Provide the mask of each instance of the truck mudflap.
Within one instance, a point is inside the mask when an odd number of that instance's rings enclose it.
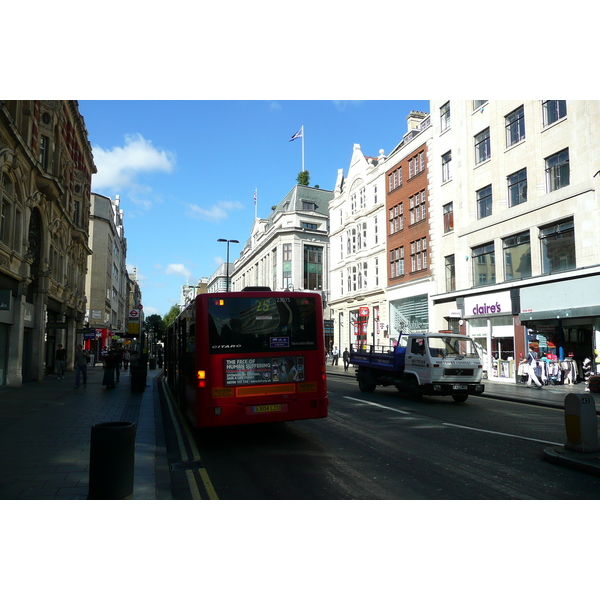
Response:
[[[483,384],[465,383],[446,383],[434,382],[430,384],[423,384],[420,387],[424,394],[429,395],[453,395],[481,395],[485,391],[485,387]]]

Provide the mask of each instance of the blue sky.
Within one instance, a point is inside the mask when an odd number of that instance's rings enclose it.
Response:
[[[347,174],[354,144],[358,143],[366,156],[377,156],[382,148],[388,154],[407,132],[406,117],[411,110],[429,111],[429,101],[301,101],[237,100],[227,101],[79,100],[79,108],[85,121],[98,172],[92,179],[92,191],[114,198],[119,194],[124,215],[128,271],[136,267],[146,316],[156,313],[164,316],[179,299],[182,283],[195,284],[200,277],[209,277],[226,258],[226,244],[217,242],[217,238],[238,239],[240,244],[230,244],[230,262],[235,259],[249,236],[255,215],[253,192],[258,189],[258,217],[265,218],[296,183],[296,178],[302,167],[302,139],[289,140],[304,125],[304,168],[310,172],[310,184],[332,191],[340,167]]]

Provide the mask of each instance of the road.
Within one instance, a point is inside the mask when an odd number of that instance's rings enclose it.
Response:
[[[449,499],[464,500],[487,499],[600,499],[600,478],[554,465],[543,460],[543,449],[565,443],[564,411],[558,409],[532,406],[487,398],[470,398],[465,404],[456,404],[451,399],[431,398],[415,401],[403,397],[393,388],[379,388],[375,393],[361,393],[352,379],[330,374],[328,381],[330,404],[329,418],[325,419],[259,426],[232,427],[194,433],[200,464],[206,470],[218,499],[363,499]]]

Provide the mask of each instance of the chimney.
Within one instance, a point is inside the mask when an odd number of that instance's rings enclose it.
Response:
[[[408,131],[417,130],[420,128],[421,123],[428,115],[428,113],[417,111],[411,111],[407,118],[408,127]]]

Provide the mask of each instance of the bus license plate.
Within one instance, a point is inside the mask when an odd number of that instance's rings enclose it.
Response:
[[[254,406],[253,408],[253,412],[257,413],[268,412],[281,412],[282,409],[281,404],[274,404],[270,405],[266,405]]]
[[[453,385],[453,390],[466,390],[468,389],[467,385]]]

